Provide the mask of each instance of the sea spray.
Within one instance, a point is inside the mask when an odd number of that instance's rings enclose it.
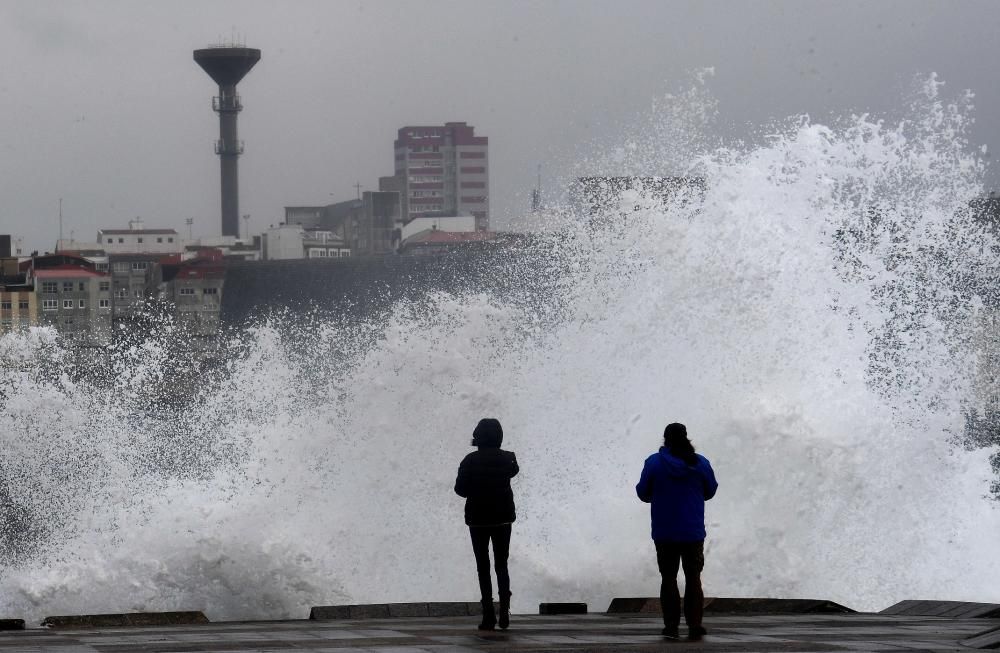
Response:
[[[50,332],[3,336],[4,357],[18,351],[19,364],[4,367],[4,440],[10,501],[43,526],[32,546],[1,574],[4,613],[34,619],[50,613],[202,609],[213,619],[304,617],[312,604],[476,599],[475,570],[453,477],[479,417],[498,416],[523,469],[513,484],[519,512],[510,551],[514,610],[529,611],[542,600],[585,600],[599,610],[614,596],[655,594],[658,583],[645,506],[633,495],[642,460],[659,445],[664,424],[681,420],[719,473],[720,493],[710,504],[705,583],[709,594],[829,598],[859,609],[879,609],[905,597],[999,601],[1000,569],[992,553],[1000,515],[988,495],[990,450],[958,447],[966,407],[975,404],[976,331],[987,310],[970,279],[989,279],[997,267],[990,250],[970,247],[990,237],[967,207],[981,189],[982,163],[966,148],[967,98],[949,103],[931,79],[904,120],[892,124],[861,115],[826,126],[802,116],[770,128],[757,145],[698,147],[695,133],[669,159],[704,179],[704,191],[682,203],[637,189],[603,216],[563,211],[559,229],[533,239],[535,267],[522,270],[525,289],[540,275],[558,281],[532,293],[436,292],[355,324],[306,315],[278,317],[228,335],[198,391],[181,403],[165,402],[148,387],[169,387],[171,358],[153,341],[122,351],[111,382],[89,384],[59,371],[69,364]],[[656,153],[656,136],[627,152]],[[667,120],[686,113],[672,106]]]

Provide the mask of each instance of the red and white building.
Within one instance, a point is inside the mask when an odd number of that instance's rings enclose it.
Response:
[[[414,218],[424,217],[465,215],[475,217],[477,230],[485,231],[489,230],[489,182],[488,137],[475,135],[474,128],[463,122],[449,122],[441,126],[409,126],[399,129],[394,145],[395,176],[386,180],[387,187],[381,190],[396,190],[400,192],[401,216],[403,224]]]

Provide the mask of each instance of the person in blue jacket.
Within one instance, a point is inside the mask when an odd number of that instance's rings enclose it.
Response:
[[[699,640],[707,633],[702,624],[704,598],[700,575],[704,566],[705,502],[714,496],[719,487],[709,460],[696,452],[687,435],[686,427],[679,423],[670,423],[664,430],[664,446],[646,459],[636,491],[640,500],[651,504],[651,533],[655,546],[661,579],[660,598],[664,622],[663,637],[679,639],[680,597],[676,581],[679,565],[683,566],[685,577],[684,614],[691,640]]]

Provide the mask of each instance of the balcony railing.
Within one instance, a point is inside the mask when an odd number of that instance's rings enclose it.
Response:
[[[229,143],[219,138],[215,143],[215,153],[219,155],[227,154],[230,155],[241,155],[244,151],[244,142],[241,140],[234,143]]]
[[[212,106],[214,111],[219,112],[240,112],[243,108],[240,96],[237,94],[232,96],[214,96],[212,100]]]

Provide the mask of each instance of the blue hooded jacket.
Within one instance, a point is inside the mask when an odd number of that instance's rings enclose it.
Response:
[[[661,447],[659,451],[646,459],[636,491],[640,500],[651,504],[652,540],[657,541],[684,542],[704,541],[706,534],[704,518],[705,501],[715,496],[718,486],[712,467],[706,457],[696,454],[698,461],[690,466],[669,452],[668,447]]]

